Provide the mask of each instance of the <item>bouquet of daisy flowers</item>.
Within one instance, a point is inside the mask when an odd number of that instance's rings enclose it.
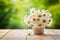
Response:
[[[26,22],[26,26],[27,24],[30,28],[31,26],[34,32],[34,34],[38,34],[39,35],[44,33],[45,26],[49,25],[47,26],[51,25],[52,21],[51,15],[52,16],[50,12],[47,11],[49,10],[41,10],[37,9],[37,11],[35,8],[31,8],[30,10],[30,14],[25,16],[24,19],[25,24]]]

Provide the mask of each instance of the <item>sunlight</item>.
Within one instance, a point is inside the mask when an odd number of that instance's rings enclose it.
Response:
[[[11,0],[14,5],[18,0]]]
[[[29,9],[32,8],[41,9],[45,9],[51,12],[53,16],[52,17],[54,20],[54,22],[52,26],[50,27],[52,28],[60,28],[59,25],[60,27],[59,23],[60,25],[59,17],[60,19],[60,16],[57,15],[60,15],[60,0],[48,0],[50,1],[46,0],[0,0],[0,11],[1,19],[0,17],[1,24],[0,22],[1,27],[1,29],[3,25],[9,26],[10,25],[13,26],[13,28],[16,26],[17,29],[18,27],[22,28],[20,27],[27,28],[24,22],[24,16],[29,14]],[[11,25],[12,23],[14,25]],[[4,27],[7,28],[9,27]],[[11,28],[10,26],[9,28]],[[15,25],[15,24],[16,24],[17,25]],[[19,25],[21,26],[18,26]],[[59,27],[57,27],[57,26],[58,26]],[[10,23],[11,23],[11,24],[10,24]],[[8,25],[8,24],[9,24],[9,25]]]

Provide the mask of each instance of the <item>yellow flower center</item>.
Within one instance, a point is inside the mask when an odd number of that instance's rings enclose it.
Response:
[[[51,22],[51,20],[48,21]]]
[[[41,19],[37,18],[36,21],[39,21]]]
[[[34,13],[34,10],[31,12]]]
[[[42,26],[42,24],[38,24],[38,26]]]
[[[33,21],[36,21],[35,17],[34,19],[33,17]]]
[[[47,21],[44,19],[43,22],[44,23]]]
[[[41,14],[37,14],[38,18],[39,17],[43,16]]]
[[[28,21],[28,24],[30,24],[30,21]]]
[[[43,16],[46,16],[46,14],[43,14]]]

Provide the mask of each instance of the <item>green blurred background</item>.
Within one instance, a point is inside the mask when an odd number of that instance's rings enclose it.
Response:
[[[24,16],[28,14],[29,13],[29,9],[33,7],[37,9],[46,9],[50,12],[51,12],[53,20],[53,22],[51,26],[49,27],[45,27],[47,28],[56,29],[60,29],[60,0],[0,0],[0,29],[27,29],[31,28],[27,26],[24,22]]]

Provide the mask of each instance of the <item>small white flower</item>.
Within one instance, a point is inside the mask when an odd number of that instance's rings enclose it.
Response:
[[[35,8],[30,8],[30,13],[33,14],[35,13]]]
[[[48,18],[47,22],[48,21],[46,25],[49,26],[52,24],[52,19],[51,18]]]
[[[30,9],[30,13],[27,17],[27,14],[24,18],[24,22],[29,26],[36,27],[40,26],[41,27],[48,25],[51,25],[52,21],[53,20],[49,17],[51,17],[51,13],[48,12],[48,10],[44,10],[40,11],[39,9],[37,10],[34,9],[36,8],[32,8]]]
[[[46,17],[48,15],[45,13],[41,15],[45,16],[43,17]]]
[[[41,17],[41,20],[42,24],[46,24],[47,22],[47,18],[43,17]]]
[[[39,9],[35,11],[37,12],[35,13],[39,13],[37,14],[41,13]]]
[[[47,15],[49,17],[53,16],[51,14],[51,13],[48,12]]]

